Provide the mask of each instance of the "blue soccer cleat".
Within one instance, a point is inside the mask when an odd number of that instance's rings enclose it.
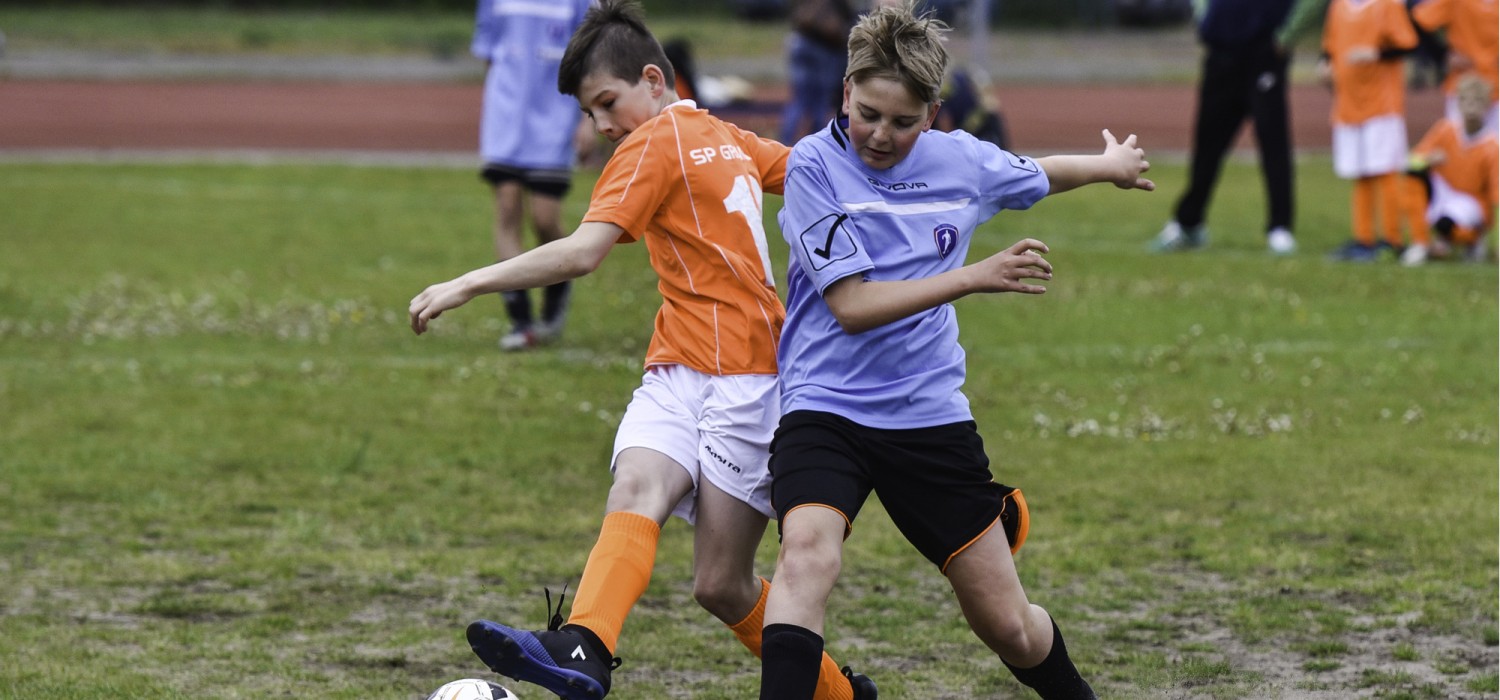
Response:
[[[490,669],[499,674],[541,686],[567,700],[599,700],[608,694],[614,660],[598,655],[583,635],[576,631],[556,629],[535,632],[518,630],[487,620],[478,620],[467,627],[467,638],[474,652]]]

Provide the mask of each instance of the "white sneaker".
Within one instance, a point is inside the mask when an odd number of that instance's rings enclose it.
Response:
[[[1289,255],[1295,253],[1297,247],[1295,239],[1290,231],[1284,227],[1276,227],[1267,233],[1267,242],[1270,252],[1275,255]]]
[[[1425,263],[1428,259],[1428,247],[1419,243],[1413,243],[1407,247],[1401,256],[1400,263],[1404,266],[1419,266]]]
[[[498,344],[501,350],[507,352],[514,352],[527,350],[539,346],[540,340],[535,332],[531,329],[514,329],[500,337]]]
[[[1187,250],[1202,247],[1206,242],[1207,235],[1205,227],[1200,225],[1186,229],[1173,219],[1166,224],[1151,245],[1151,249],[1155,252],[1173,252]]]
[[[554,342],[561,338],[563,331],[563,322],[565,319],[560,318],[552,322],[539,321],[533,325],[533,335],[537,344],[542,344]]]

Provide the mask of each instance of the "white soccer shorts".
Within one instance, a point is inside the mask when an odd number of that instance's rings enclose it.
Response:
[[[622,450],[639,446],[664,453],[689,472],[696,489],[679,503],[672,513],[693,524],[696,514],[696,491],[700,478],[708,478],[715,486],[770,518],[775,516],[770,501],[769,446],[780,417],[780,391],[776,375],[747,375],[713,376],[679,365],[660,365],[647,368],[640,387],[635,391],[617,431],[611,463],[612,472]]]
[[[1447,217],[1460,226],[1476,231],[1482,228],[1485,222],[1486,214],[1484,206],[1473,196],[1454,188],[1439,175],[1435,173],[1431,174],[1432,194],[1426,214],[1427,223],[1434,224],[1442,218]]]
[[[1404,171],[1407,163],[1408,145],[1405,122],[1401,115],[1384,115],[1367,120],[1358,124],[1335,124],[1333,128],[1333,157],[1335,174],[1341,178],[1354,179]]]

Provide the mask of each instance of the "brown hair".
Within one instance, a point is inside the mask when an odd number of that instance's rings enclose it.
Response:
[[[896,6],[885,6],[872,11],[857,23],[851,31],[848,42],[848,64],[846,78],[855,84],[876,76],[901,82],[912,95],[928,103],[937,102],[948,59],[943,37],[950,27],[928,14],[917,16],[911,0]]]
[[[656,65],[663,73],[667,88],[675,88],[674,71],[661,46],[644,24],[644,12],[636,0],[602,0],[588,10],[583,21],[569,42],[559,69],[558,88],[561,93],[576,97],[582,81],[589,75],[603,71],[633,85],[638,82],[646,65]]]

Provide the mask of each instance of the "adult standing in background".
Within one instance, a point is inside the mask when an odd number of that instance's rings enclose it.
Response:
[[[493,187],[495,206],[494,244],[497,260],[504,261],[523,253],[522,234],[526,209],[539,244],[561,238],[561,203],[570,186],[575,154],[593,140],[592,132],[580,128],[581,113],[574,98],[558,92],[559,61],[592,0],[479,0],[471,52],[487,63],[480,132],[481,177]],[[498,341],[502,351],[524,350],[557,337],[563,329],[571,291],[571,282],[563,282],[544,288],[540,320],[534,317],[528,289],[501,293],[512,327]]]
[[[1172,217],[1152,244],[1155,251],[1178,251],[1202,247],[1207,243],[1206,212],[1225,157],[1247,117],[1254,125],[1260,165],[1268,200],[1266,239],[1269,250],[1276,255],[1292,254],[1297,248],[1292,231],[1294,208],[1294,182],[1287,93],[1287,78],[1291,43],[1324,4],[1316,0],[1196,0],[1197,33],[1206,50],[1201,77],[1188,189],[1179,199]]]
[[[847,63],[846,40],[856,18],[856,12],[850,0],[792,0],[790,14],[793,32],[787,39],[789,98],[782,115],[779,140],[789,146],[805,135],[822,128],[838,107],[842,96],[842,84]]]

